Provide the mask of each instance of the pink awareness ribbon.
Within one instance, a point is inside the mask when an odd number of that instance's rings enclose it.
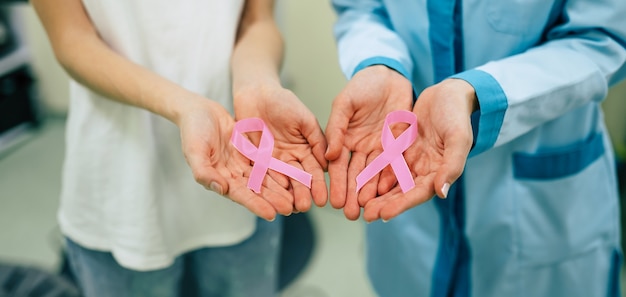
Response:
[[[372,178],[390,164],[404,194],[415,186],[414,180],[406,162],[402,154],[415,140],[417,136],[417,118],[415,114],[408,111],[400,110],[391,112],[386,116],[381,137],[383,152],[377,157],[367,166],[363,170],[356,178],[357,184],[357,192]],[[395,138],[389,126],[395,123],[406,123],[410,125],[405,131]]]
[[[274,146],[274,137],[263,121],[258,118],[248,118],[236,122],[231,137],[231,142],[237,150],[250,160],[255,161],[251,171],[247,186],[255,192],[260,193],[261,186],[268,169],[273,169],[273,170],[286,175],[310,188],[312,176],[308,173],[284,162],[272,157],[272,153]],[[244,133],[262,131],[260,143],[257,148],[249,139],[244,136]]]

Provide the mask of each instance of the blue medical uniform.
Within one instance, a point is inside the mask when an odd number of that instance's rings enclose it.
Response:
[[[609,87],[626,77],[626,1],[622,0],[377,0],[332,0],[338,17],[335,29],[341,67],[347,77],[368,66],[381,64],[396,70],[412,81],[416,93],[446,78],[454,77],[468,81],[475,88],[481,110],[473,115],[474,144],[463,175],[450,191],[449,200],[434,199],[410,210],[387,223],[378,222],[367,225],[367,270],[377,294],[387,297],[418,296],[604,296],[619,296],[618,279],[621,257],[618,195],[613,153],[600,106]]]

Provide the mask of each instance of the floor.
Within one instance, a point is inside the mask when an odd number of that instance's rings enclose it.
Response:
[[[0,144],[3,148],[0,152],[0,227],[0,262],[16,263],[58,272],[62,245],[62,239],[56,221],[56,211],[60,186],[60,169],[62,164],[65,121],[61,118],[53,118],[45,121],[41,129],[18,137],[8,146]],[[341,212],[328,207],[313,209],[310,213],[317,240],[317,244],[307,267],[293,283],[282,292],[281,297],[333,297],[350,296],[371,297],[375,296],[365,276],[363,257],[364,249],[363,222],[351,222],[345,219]],[[626,281],[622,275],[622,288],[626,288]]]
[[[29,134],[23,134],[0,152],[0,226],[10,226],[9,228],[0,227],[0,262],[20,264],[41,268],[50,271],[55,271],[59,269],[62,240],[56,221],[56,211],[60,186],[60,171],[62,164],[64,141],[64,120],[60,118],[53,118],[45,121],[41,129]],[[310,213],[317,240],[317,244],[307,267],[293,283],[283,291],[281,297],[325,297],[348,296],[374,297],[375,295],[365,277],[363,258],[364,247],[363,236],[363,223],[346,221],[341,212],[328,207],[314,209]]]

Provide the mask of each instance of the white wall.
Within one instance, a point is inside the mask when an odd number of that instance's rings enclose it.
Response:
[[[21,4],[16,7],[21,16],[26,39],[25,41],[28,45],[33,63],[33,69],[35,73],[39,90],[40,102],[45,112],[56,114],[64,114],[67,112],[68,100],[68,76],[56,61],[43,28],[31,6],[27,4]]]
[[[331,102],[344,86],[346,81],[339,68],[334,38],[332,32],[332,26],[336,18],[329,1],[311,0],[301,0],[299,1],[281,1],[282,6],[283,28],[286,45],[286,57],[284,70],[288,85],[311,110],[317,117],[323,128],[325,127],[330,111]]]

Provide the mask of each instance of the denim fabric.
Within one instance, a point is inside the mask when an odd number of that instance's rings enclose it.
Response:
[[[208,297],[247,297],[251,296],[266,297],[277,296],[278,273],[282,220],[278,218],[273,223],[258,219],[257,229],[251,237],[239,244],[233,246],[198,249],[177,257],[172,265],[163,269],[143,272],[126,269],[117,263],[111,253],[91,250],[79,245],[67,238],[67,252],[72,271],[85,297],[102,297],[137,296],[168,297],[181,296],[182,291],[193,292],[195,296]],[[193,289],[182,288],[183,277],[192,278]],[[185,280],[185,284],[191,283]]]

